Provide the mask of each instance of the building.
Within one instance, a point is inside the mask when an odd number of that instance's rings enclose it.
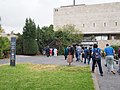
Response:
[[[17,37],[15,38],[19,37],[15,35],[13,31],[12,30],[10,34],[5,33],[4,29],[2,28],[1,23],[1,16],[0,18],[0,29],[3,29],[2,33],[1,31],[0,33],[0,37],[7,37],[10,41],[11,39],[11,37]]]
[[[75,5],[75,4],[67,6],[62,6],[59,8],[55,8],[54,11],[54,26],[57,27],[61,27],[67,24],[73,25],[83,33],[85,37],[93,36],[97,39],[95,40],[116,40],[120,39],[120,2],[115,2],[113,3],[105,3],[101,4],[85,5],[86,4]]]
[[[62,6],[59,8],[55,8],[54,11],[54,26],[57,27],[61,27],[68,24],[72,25],[76,25],[75,26],[78,30],[84,34],[84,39],[89,39],[89,37],[96,38],[94,39],[98,41],[99,48],[100,46],[102,49],[106,46],[104,45],[108,43],[111,45],[120,45],[120,2],[109,3],[97,4],[89,5],[81,4],[76,6],[74,1],[73,5],[66,6]]]

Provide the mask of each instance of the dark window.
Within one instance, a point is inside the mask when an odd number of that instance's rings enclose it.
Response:
[[[83,24],[83,29],[85,26],[85,24]]]
[[[58,12],[58,9],[55,9],[55,12]]]
[[[95,27],[95,23],[93,23],[93,27]]]
[[[115,22],[115,26],[119,25],[117,24],[119,23]]]
[[[104,23],[104,27],[106,27],[106,23]]]

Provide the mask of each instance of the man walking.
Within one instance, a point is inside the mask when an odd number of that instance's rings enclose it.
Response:
[[[97,47],[99,46],[96,44],[93,45],[92,54],[93,63],[92,66],[92,71],[94,74],[94,70],[97,62],[99,69],[100,75],[103,76],[103,73],[101,63],[101,49]]]
[[[79,44],[76,48],[77,60],[75,61],[80,61],[80,57],[82,50]]]
[[[110,46],[108,45],[110,44],[106,44],[107,47],[104,49],[104,54],[105,52],[107,66],[108,72],[110,72],[110,71],[114,74],[115,74],[114,67],[113,68],[114,64],[114,53],[115,53],[114,49]]]

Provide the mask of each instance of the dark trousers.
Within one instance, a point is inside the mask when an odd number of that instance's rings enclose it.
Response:
[[[103,74],[101,63],[101,60],[97,60],[93,59],[92,69],[93,73],[97,62],[98,65],[100,74]]]
[[[67,59],[67,55],[65,55],[65,61]]]
[[[88,56],[88,65],[89,65],[92,57],[90,56]]]

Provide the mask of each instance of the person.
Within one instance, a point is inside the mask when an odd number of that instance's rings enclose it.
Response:
[[[92,49],[93,48],[89,47],[88,52],[88,64],[89,66],[92,56],[91,57],[92,50]]]
[[[103,76],[103,73],[101,63],[101,49],[97,47],[99,46],[96,44],[93,45],[92,54],[92,61],[93,59],[92,67],[92,71],[94,74],[94,70],[97,63],[98,64],[100,75]]]
[[[54,56],[54,48],[52,48],[52,56]]]
[[[85,47],[84,52],[84,64],[86,64],[86,60],[88,60],[88,51],[87,47]]]
[[[76,44],[75,51],[76,63],[78,61],[77,59],[78,55],[77,57],[77,52],[76,48],[78,47],[78,44]]]
[[[120,76],[120,45],[118,51],[118,55],[119,61],[118,60],[119,64],[119,68],[117,72],[118,72]]]
[[[84,47],[82,47],[82,61],[80,62],[83,62],[84,58]]]
[[[107,67],[107,61],[105,59],[105,67]],[[106,44],[106,47],[110,46],[108,45],[110,44]]]
[[[54,51],[54,56],[57,56],[58,51],[55,47],[54,49],[53,53]]]
[[[43,55],[47,54],[46,53],[46,49],[44,47],[42,50]]]
[[[49,52],[51,57],[52,55],[52,48],[51,47]]]
[[[46,50],[46,54],[48,58],[50,55],[50,50],[49,46],[47,46]]]
[[[110,72],[110,71],[114,74],[115,74],[114,67],[114,57],[115,51],[111,46],[110,47],[108,43],[107,46],[104,50],[105,56],[106,56],[106,60],[108,72]]]
[[[64,50],[64,55],[66,61],[68,54],[68,48],[67,46]]]
[[[82,50],[79,44],[76,48],[76,55],[77,53],[76,57],[77,55],[77,60],[75,61],[80,61],[80,57]]]
[[[68,48],[68,57],[67,61],[69,64],[70,66],[73,61],[74,55],[74,50],[73,46],[72,46]]]

